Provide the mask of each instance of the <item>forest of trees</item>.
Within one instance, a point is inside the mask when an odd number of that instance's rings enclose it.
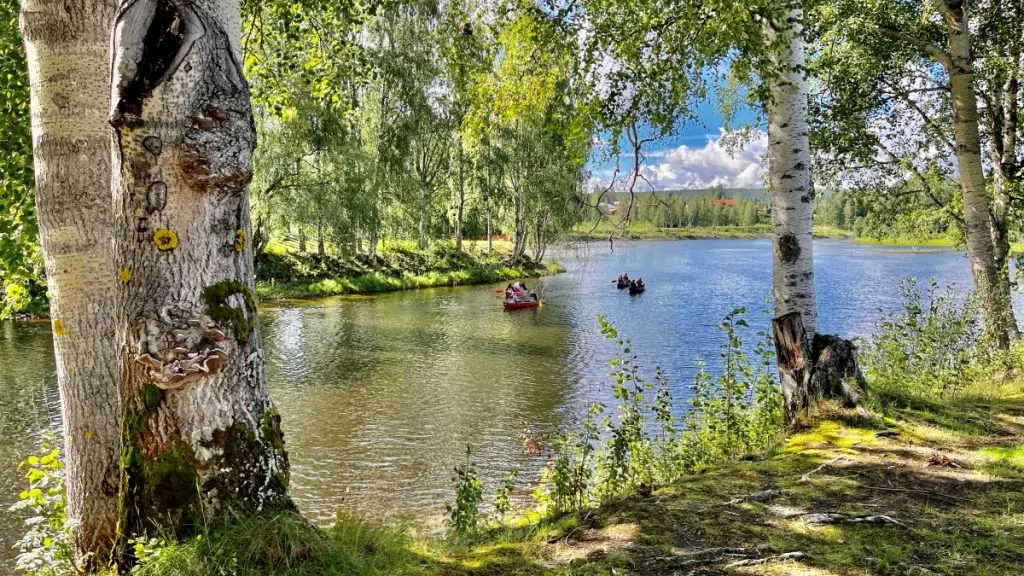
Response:
[[[842,182],[858,177],[890,184],[892,202],[913,196],[920,206],[941,210],[965,238],[984,335],[995,348],[1007,349],[1020,337],[1011,303],[1010,240],[1019,225],[1021,27],[1021,2],[819,2],[712,0],[698,4],[593,0],[559,3],[412,0],[363,4],[322,0],[198,3],[164,0],[38,2],[3,0],[2,109],[13,121],[3,137],[0,256],[6,307],[48,291],[67,453],[68,516],[75,521],[78,551],[128,567],[135,561],[124,539],[151,531],[181,536],[196,526],[270,509],[290,510],[288,461],[277,412],[268,396],[254,282],[254,258],[274,236],[287,235],[324,251],[374,257],[385,239],[414,239],[421,245],[502,231],[512,239],[511,261],[544,247],[594,211],[585,192],[593,141],[602,134],[616,153],[640,158],[641,126],[661,138],[696,117],[698,105],[715,86],[723,89],[724,113],[745,104],[768,134],[769,213],[752,200],[662,198],[635,206],[635,217],[667,226],[771,223],[774,310],[797,350],[818,332],[812,233],[816,180]],[[787,422],[808,402],[808,371],[792,373],[779,352]],[[838,194],[817,208],[848,227],[876,209]],[[636,160],[615,191],[630,197],[643,176]]]
[[[512,260],[518,260],[532,244],[537,254],[578,216],[591,130],[571,94],[568,73],[573,67],[570,47],[553,41],[552,23],[528,10],[489,15],[484,6],[470,3],[441,4],[428,0],[361,12],[345,23],[347,6],[329,8],[311,18],[291,6],[264,9],[255,3],[246,10],[246,66],[252,81],[260,141],[252,189],[257,251],[272,234],[289,233],[323,253],[326,244],[341,254],[362,253],[374,258],[381,239],[413,239],[423,248],[436,239],[453,240],[461,250],[463,238],[503,233],[516,240]]]
[[[698,193],[671,191],[639,194],[634,197],[631,211],[628,215],[624,212],[631,204],[629,194],[617,193],[609,194],[591,193],[588,205],[597,206],[599,211],[584,213],[589,222],[598,219],[616,221],[627,216],[630,223],[650,225],[661,228],[711,227],[724,226],[754,226],[770,222],[770,205],[766,191],[762,194],[736,194],[718,186]],[[608,208],[616,205],[614,213]]]

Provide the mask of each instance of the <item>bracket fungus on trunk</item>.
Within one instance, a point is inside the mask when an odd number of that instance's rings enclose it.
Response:
[[[139,345],[135,361],[147,367],[153,385],[163,390],[177,390],[207,375],[217,374],[228,360],[229,354],[225,348],[228,340],[227,335],[217,327],[216,323],[209,317],[191,318],[181,322],[179,315],[166,310],[161,315],[161,320],[149,319],[138,328]]]

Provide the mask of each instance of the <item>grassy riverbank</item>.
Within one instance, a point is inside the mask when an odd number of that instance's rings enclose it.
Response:
[[[528,260],[515,265],[508,265],[511,243],[495,241],[492,253],[486,254],[486,243],[466,241],[464,252],[455,251],[453,244],[439,243],[424,252],[407,243],[395,243],[382,248],[377,259],[371,260],[363,256],[344,258],[290,252],[283,244],[272,244],[257,264],[257,292],[261,299],[307,298],[351,294],[370,294],[421,288],[492,283],[560,273],[566,269],[558,263],[538,263]]]
[[[321,532],[289,516],[263,517],[164,551],[141,574],[205,574],[229,564],[240,574],[463,575],[516,576],[538,574],[586,575],[737,574],[906,574],[1017,575],[1024,560],[1024,385],[1007,384],[998,398],[963,399],[948,404],[890,395],[875,396],[876,419],[867,419],[836,409],[811,428],[795,434],[770,455],[712,469],[641,496],[624,499],[589,512],[501,528],[462,541],[437,540],[344,517],[332,528]]]
[[[752,239],[771,238],[771,224],[761,224],[750,226],[701,226],[673,228],[656,227],[648,223],[631,223],[627,229],[623,230],[608,222],[601,222],[595,227],[594,222],[576,228],[571,233],[573,238],[580,240],[607,241],[610,235],[617,239],[640,240],[709,239]],[[907,238],[895,238],[880,240],[858,238],[853,231],[827,226],[815,225],[813,230],[814,238],[853,240],[870,244],[912,245],[925,246],[935,245],[952,246],[953,242],[945,238],[923,240]]]
[[[658,227],[645,223],[633,223],[623,230],[607,222],[603,221],[595,227],[593,223],[586,224],[578,227],[571,232],[573,238],[579,240],[607,241],[610,235],[617,239],[640,240],[708,239],[728,238],[733,239],[745,239],[766,238],[770,236],[770,225],[742,226],[698,227],[664,228]]]
[[[571,233],[572,240],[607,241],[610,236],[618,240],[675,240],[698,239],[754,239],[771,238],[771,228],[769,224],[761,224],[753,226],[716,226],[665,228],[657,227],[647,223],[631,223],[627,229],[623,230],[607,222],[601,222],[596,227],[591,223],[575,228]],[[949,236],[915,237],[904,236],[877,238],[858,236],[853,231],[824,225],[814,225],[813,236],[820,239],[849,240],[859,244],[904,247],[958,248],[962,246],[956,238]],[[1024,243],[1012,243],[1011,252],[1015,254],[1024,254]]]

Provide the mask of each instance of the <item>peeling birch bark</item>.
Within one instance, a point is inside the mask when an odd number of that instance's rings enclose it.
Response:
[[[267,392],[255,296],[248,192],[256,137],[247,84],[241,68],[239,1],[224,0],[196,3],[184,0],[130,0],[122,5],[113,31],[110,122],[114,129],[114,218],[116,263],[121,271],[119,327],[121,393],[123,398],[122,463],[126,475],[122,488],[123,536],[162,530],[183,534],[200,525],[270,507],[287,507],[288,464],[279,419]]]
[[[114,302],[111,297],[116,285],[116,274],[110,250],[111,233],[109,130],[105,120],[108,98],[107,79],[109,31],[117,7],[114,0],[68,0],[64,2],[22,0],[20,19],[31,81],[31,112],[39,231],[47,275],[64,433],[68,519],[78,524],[74,539],[79,557],[90,551],[95,562],[103,563],[111,549],[116,531],[119,476],[119,424]]]

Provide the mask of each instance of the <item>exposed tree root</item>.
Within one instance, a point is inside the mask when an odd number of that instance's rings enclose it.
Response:
[[[811,475],[816,473],[837,462],[842,460],[844,458],[841,456],[837,456],[822,464],[816,468],[804,474],[801,478],[801,482],[808,482]]]
[[[736,567],[758,565],[773,561],[778,561],[804,559],[810,557],[802,551],[795,551],[759,559],[748,559],[736,561],[726,565],[725,568],[728,569]]]
[[[663,570],[684,568],[701,565],[712,564],[735,558],[740,558],[761,553],[766,549],[762,547],[750,548],[716,547],[688,553],[683,553],[665,557],[656,558],[652,564]]]
[[[906,528],[906,524],[887,515],[874,515],[854,517],[849,517],[843,514],[831,513],[813,513],[802,516],[802,520],[806,523],[811,524],[861,523],[878,524],[890,524]]]
[[[734,505],[746,502],[765,502],[776,498],[782,495],[781,491],[774,489],[770,489],[734,498],[726,502],[725,505]]]

